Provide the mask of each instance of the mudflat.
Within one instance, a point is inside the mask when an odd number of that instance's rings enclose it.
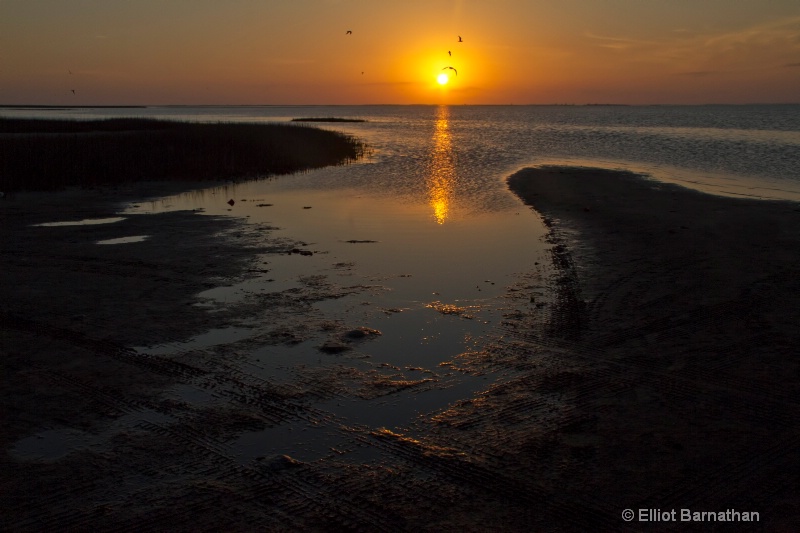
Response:
[[[19,195],[1,203],[0,351],[3,355],[0,499],[2,529],[198,530],[553,531],[685,530],[687,522],[638,522],[639,509],[755,512],[764,530],[789,530],[800,521],[796,443],[799,436],[800,338],[800,205],[714,197],[619,172],[559,167],[524,170],[509,178],[509,187],[544,217],[553,265],[508,289],[511,308],[491,339],[439,369],[395,369],[369,362],[358,349],[374,332],[312,316],[310,303],[368,287],[334,287],[318,275],[301,289],[268,295],[256,302],[211,308],[198,306],[198,292],[242,279],[264,267],[255,259],[303,246],[270,238],[270,227],[189,212],[131,216],[113,224],[65,228],[32,226],[44,222],[117,216],[120,203],[187,187],[165,184],[89,192]],[[376,409],[393,394],[445,393],[448,372],[487,378],[484,388],[438,412],[423,414],[403,430],[350,422],[336,406]],[[348,350],[291,372],[258,373],[246,353],[289,350],[323,331]],[[180,344],[209,330],[241,325],[262,329],[247,340],[196,349]],[[234,454],[233,442],[260,432],[282,442],[281,453],[244,457]],[[316,460],[298,460],[292,444],[305,431],[337,442]],[[151,237],[132,246],[100,246],[97,241],[119,236],[121,231]],[[162,353],[132,348],[172,343],[177,349]],[[533,288],[547,282],[554,297],[547,300]],[[752,523],[725,524],[726,531],[751,530]],[[622,520],[625,508],[638,513],[634,522]],[[42,440],[39,456],[26,455]]]
[[[563,436],[583,440],[582,452],[591,458],[576,476],[582,488],[565,489],[564,494],[594,494],[604,507],[636,510],[634,524],[648,530],[656,524],[638,522],[638,509],[721,511],[760,511],[761,526],[768,530],[790,529],[800,521],[799,462],[795,452],[798,435],[800,376],[800,206],[796,203],[718,197],[616,171],[575,168],[549,167],[523,170],[509,179],[510,188],[540,213],[551,228],[554,258],[561,264],[569,328],[563,346],[582,369],[564,376],[575,381],[576,406],[583,415]],[[682,523],[661,523],[657,527],[681,529]],[[737,524],[731,530],[748,529],[745,523]]]

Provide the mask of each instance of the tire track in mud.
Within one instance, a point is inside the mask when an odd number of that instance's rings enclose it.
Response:
[[[598,348],[587,349],[577,346],[572,354],[597,364],[608,364],[606,368],[591,371],[592,382],[575,390],[574,400],[576,404],[644,385],[664,394],[665,398],[678,400],[685,403],[670,402],[678,412],[690,417],[696,414],[690,407],[702,389],[712,389],[714,393],[708,398],[706,404],[722,406],[748,420],[757,420],[772,426],[782,426],[784,436],[766,450],[751,458],[722,466],[710,472],[703,472],[702,483],[697,483],[687,479],[674,483],[669,491],[653,496],[633,507],[639,508],[707,508],[711,497],[720,502],[727,502],[733,499],[741,503],[740,508],[753,508],[753,486],[757,487],[766,507],[770,501],[763,496],[767,492],[778,493],[794,487],[786,478],[784,465],[790,464],[795,454],[798,436],[796,430],[800,414],[796,400],[787,401],[784,395],[775,396],[765,387],[752,386],[743,387],[741,379],[721,383],[712,371],[683,372],[681,376],[650,370],[644,370],[634,365],[606,359],[606,352]],[[559,421],[561,429],[570,423],[574,411],[570,408]],[[634,378],[629,375],[631,371],[637,371]]]
[[[157,355],[141,353],[105,340],[98,340],[78,332],[16,317],[7,313],[1,313],[0,317],[5,325],[37,335],[45,335],[90,350],[94,355],[108,357],[174,379],[179,383],[196,386],[209,392],[235,399],[240,403],[245,405],[256,403],[277,423],[290,418],[300,418],[313,423],[318,422],[320,417],[301,416],[303,412],[312,411],[309,406],[297,404],[289,399],[297,395],[297,389],[291,388],[286,391],[266,380],[253,376],[231,366],[205,358],[203,362],[211,364],[211,368],[204,369]],[[204,352],[191,350],[177,354],[182,355]],[[243,391],[237,394],[236,389]],[[158,409],[150,405],[148,408]]]
[[[537,318],[523,314],[517,317],[522,326],[510,327],[507,321],[499,327],[502,336],[485,350],[510,359],[511,367],[520,369],[516,363],[518,356],[526,352],[537,361],[520,377],[494,386],[515,391],[528,386],[535,391],[541,384],[540,376],[533,378],[535,372],[546,376],[548,364],[541,361],[545,353],[549,355],[562,354],[568,360],[574,357],[590,367],[574,369],[581,377],[581,384],[553,381],[553,388],[567,393],[572,407],[557,414],[557,426],[551,430],[559,434],[572,425],[592,418],[582,413],[592,401],[644,386],[663,392],[666,398],[674,398],[687,402],[683,409],[697,397],[698,391],[710,386],[714,390],[709,401],[743,414],[748,418],[784,426],[784,430],[794,430],[799,417],[796,400],[745,379],[721,379],[717,372],[736,363],[719,358],[718,364],[703,368],[693,368],[680,374],[646,369],[635,361],[615,358],[605,349],[641,336],[642,331],[653,332],[655,324],[663,333],[702,321],[711,323],[718,319],[705,308],[694,310],[679,321],[663,320],[653,321],[616,337],[615,342],[595,343],[586,338],[576,342],[547,335],[523,332],[535,330]],[[637,508],[669,507],[668,502],[684,506],[689,502],[701,509],[712,495],[749,503],[745,489],[739,488],[756,482],[772,493],[778,493],[790,487],[785,475],[770,477],[781,472],[775,464],[787,463],[793,452],[795,436],[783,439],[769,450],[749,460],[719,468],[711,474],[710,485],[687,483],[687,478],[672,485],[671,491],[638,504]],[[500,423],[525,424],[527,420],[543,420],[549,403],[545,398],[517,399],[490,412],[474,412],[463,415],[462,409],[454,423],[439,416],[433,420],[457,429],[475,429],[485,419]],[[713,307],[735,314],[745,309],[742,302],[726,302]],[[591,517],[589,521],[577,520],[567,523],[596,526],[596,517]],[[608,530],[619,530],[620,524],[616,517],[610,517]],[[486,450],[473,445],[472,450],[477,455],[486,455]],[[598,510],[607,509],[609,504],[594,504]],[[594,405],[591,409],[598,414],[603,410]],[[790,400],[791,406],[787,409],[784,400]],[[504,364],[502,360],[487,364]],[[446,434],[452,444],[454,436]],[[557,512],[554,517],[562,521]]]
[[[520,391],[537,391],[540,395],[533,397],[513,398],[501,407],[491,412],[492,422],[507,423],[516,423],[522,420],[536,419],[541,423],[545,423],[553,412],[557,412],[558,419],[553,427],[558,428],[573,425],[586,415],[580,414],[574,406],[565,405],[565,398],[555,398],[557,391],[569,390],[568,400],[572,403],[595,397],[600,389],[606,395],[616,395],[634,386],[634,381],[621,379],[609,380],[610,375],[616,377],[612,371],[600,368],[594,369],[589,373],[582,372],[579,377],[584,383],[575,385],[574,378],[578,374],[571,372],[559,372],[534,376],[526,374],[495,385],[480,395],[484,397],[500,397],[506,394],[514,394]],[[478,410],[472,414],[459,412],[457,420],[451,421],[442,415],[433,416],[434,421],[461,430],[473,429],[486,420],[486,413]],[[607,385],[598,386],[601,381]]]
[[[796,425],[796,415],[778,414],[787,407],[796,413],[800,410],[800,404],[795,397],[755,381],[719,373],[721,369],[733,365],[735,361],[722,363],[708,367],[688,367],[676,372],[663,371],[642,368],[640,364],[620,359],[608,352],[609,343],[572,343],[558,339],[550,340],[524,333],[517,329],[501,328],[505,334],[528,343],[534,353],[542,347],[563,350],[565,355],[579,359],[596,366],[604,366],[606,370],[592,369],[593,373],[604,372],[609,385],[616,381],[631,381],[631,376],[635,375],[637,380],[674,397],[688,399],[696,397],[698,390],[709,387],[718,392],[726,392],[733,401],[739,400],[748,410],[757,409],[765,421],[774,421],[788,427]],[[694,318],[681,319],[678,323],[663,326],[663,331],[693,323]],[[641,330],[651,331],[648,324],[630,331],[626,338],[636,338],[642,336]],[[712,321],[713,318],[699,316],[698,320]],[[757,405],[747,400],[758,400],[766,405]],[[702,310],[696,312],[705,315]]]
[[[93,525],[96,521],[97,515],[89,509],[77,509],[73,506],[69,506],[54,513],[50,512],[45,515],[41,514],[29,519],[9,525],[9,530],[14,531],[62,531],[91,530]],[[55,505],[47,509],[57,508],[60,506]],[[59,494],[59,499],[65,495]]]
[[[44,335],[58,340],[62,340],[74,345],[88,350],[95,355],[100,355],[112,358],[159,374],[184,380],[194,379],[208,373],[196,367],[155,355],[141,355],[132,349],[121,346],[111,341],[96,339],[76,331],[22,318],[5,312],[0,311],[0,322],[5,326],[40,336]]]
[[[157,405],[142,401],[134,400],[121,396],[110,390],[91,385],[81,380],[70,376],[63,372],[58,373],[44,368],[34,366],[29,372],[52,382],[67,386],[78,391],[85,397],[96,403],[105,407],[109,407],[121,415],[134,414],[149,410],[163,413],[164,409]]]
[[[181,502],[181,516],[176,517],[173,509],[166,509],[162,508],[149,511],[145,514],[119,522],[115,520],[109,524],[101,526],[104,531],[139,533],[143,531],[158,531],[163,529],[166,524],[175,524],[177,520],[183,519],[182,523],[187,524],[192,523],[192,517],[201,516],[208,513],[208,509],[223,509],[227,501],[224,495],[211,495],[205,498],[193,497],[190,502]],[[286,516],[278,523],[272,524],[276,531],[283,530],[302,530],[302,524],[297,522],[293,517]],[[224,524],[216,525],[222,530],[232,527],[229,521]],[[271,531],[262,522],[257,529]],[[263,505],[270,500],[265,498],[255,501]]]
[[[313,408],[302,400],[329,400],[333,398],[350,399],[348,395],[342,393],[340,387],[330,386],[321,390],[310,390],[294,384],[277,384],[249,373],[235,366],[226,363],[220,358],[208,357],[209,353],[205,350],[190,350],[176,353],[175,357],[199,356],[205,368],[191,365],[162,356],[144,353],[118,345],[110,341],[94,339],[79,332],[10,316],[7,323],[22,330],[63,340],[91,351],[94,355],[108,357],[176,380],[176,384],[191,385],[220,397],[224,397],[246,406],[259,404],[262,414],[275,424],[291,420],[302,420],[315,424],[331,417],[330,413]],[[300,383],[313,383],[313,379],[309,378]]]
[[[339,530],[373,531],[392,531],[397,530],[393,522],[400,519],[374,511],[345,494],[322,490],[326,483],[317,476],[303,475],[309,468],[305,463],[294,463],[287,459],[279,458],[284,463],[277,465],[267,465],[263,468],[240,464],[230,457],[217,455],[215,451],[207,449],[208,457],[214,464],[209,465],[206,474],[215,474],[214,479],[240,487],[250,503],[271,513],[278,513],[283,517],[282,526],[295,525],[294,529],[302,529],[307,526],[306,520],[310,517],[325,521],[329,527],[335,524]],[[203,444],[198,448],[196,439],[184,437],[170,428],[156,427],[152,430],[164,436],[168,433],[203,453]],[[142,531],[142,522],[136,519],[122,530],[133,531]],[[163,524],[163,517],[153,516],[150,522],[154,525]],[[219,499],[213,497],[203,504],[208,505]],[[162,515],[168,515],[171,511],[163,510]],[[192,508],[204,508],[193,503]]]
[[[70,496],[78,494],[88,494],[96,488],[94,480],[76,484],[72,482],[67,486],[63,486],[44,497],[39,493],[34,505],[27,505],[25,511],[30,517],[13,524],[13,528],[23,530],[34,527],[44,530],[55,530],[74,529],[80,526],[89,526],[96,517],[85,509],[72,506]],[[66,386],[90,399],[94,403],[107,409],[110,408],[119,416],[138,413],[151,408],[148,404],[120,397],[112,392],[103,390],[61,373],[57,373],[44,369],[35,367],[29,371],[55,384]]]
[[[286,506],[286,512],[296,516],[302,516],[310,513],[319,514],[314,505],[314,500],[303,496],[311,487],[316,488],[317,499],[321,499],[330,503],[329,507],[334,507],[339,513],[324,509],[324,516],[326,522],[333,521],[340,529],[372,531],[401,531],[406,520],[385,508],[377,509],[374,503],[367,501],[363,496],[364,490],[344,490],[345,487],[338,485],[329,486],[325,474],[319,472],[315,469],[301,467],[293,476],[285,476],[282,482],[302,497]],[[358,478],[359,485],[364,483]],[[326,530],[331,526],[327,523]]]
[[[182,470],[199,470],[216,474],[213,479],[245,483],[252,503],[269,511],[279,510],[292,517],[303,516],[296,511],[301,507],[305,512],[324,517],[328,523],[333,522],[347,530],[382,531],[395,531],[400,518],[386,515],[361,506],[350,497],[342,498],[341,494],[320,492],[321,480],[316,477],[305,480],[296,480],[293,475],[275,476],[271,470],[267,473],[258,468],[242,465],[228,453],[225,443],[199,432],[187,423],[167,425],[141,419],[132,426],[173,442],[178,442],[194,450],[192,462],[180,465]],[[82,509],[58,509],[76,493],[76,488],[70,486],[44,500],[38,500],[36,506],[28,511],[38,516],[13,525],[20,528],[32,526],[61,529],[90,526],[96,523],[97,515]],[[56,374],[46,370],[36,372],[52,381],[68,385],[100,404],[126,414],[134,415],[157,407],[144,402],[134,401],[109,391],[101,389],[61,373]],[[172,516],[172,509],[162,509],[144,520],[140,517],[132,518],[129,524],[117,523],[114,528],[121,531],[141,531],[145,523],[162,524],[163,517]],[[201,502],[191,502],[192,509],[200,509],[217,501],[218,497],[213,495]],[[339,427],[340,431],[352,436],[352,428]],[[291,464],[286,468],[305,468]],[[91,489],[95,486],[91,483],[84,488]]]
[[[616,329],[612,331],[593,336],[593,345],[602,348],[607,348],[652,334],[662,334],[683,327],[690,327],[689,332],[698,331],[715,323],[719,322],[720,317],[726,314],[737,316],[745,314],[752,304],[739,299],[703,306],[686,311],[677,316],[656,318],[630,328]],[[648,302],[647,306],[653,306],[654,302]]]
[[[789,487],[792,482],[777,474],[783,470],[780,460],[794,453],[798,436],[796,432],[790,432],[778,439],[767,449],[759,454],[733,465],[727,464],[719,467],[710,472],[703,472],[702,483],[673,485],[669,490],[652,495],[636,504],[634,508],[690,508],[694,509],[709,508],[737,508],[730,500],[734,500],[743,504],[740,508],[757,509],[753,508],[753,498],[760,496],[763,500],[762,487],[766,487],[766,492],[775,492]],[[716,507],[709,504],[709,500],[715,500]],[[758,486],[758,492],[753,491],[752,486]],[[747,487],[743,489],[731,488],[743,486]]]
[[[676,317],[656,318],[629,328],[615,330],[600,315],[610,298],[620,301],[631,301],[642,290],[635,281],[653,267],[647,264],[614,279],[590,299],[588,305],[581,300],[580,278],[572,251],[580,237],[580,228],[574,228],[551,216],[543,216],[543,222],[549,229],[544,241],[552,244],[551,257],[555,271],[551,277],[551,289],[557,293],[557,300],[551,312],[558,316],[571,316],[582,309],[588,320],[571,321],[573,326],[583,328],[591,337],[582,342],[570,328],[570,322],[560,324],[550,318],[551,327],[547,335],[533,339],[533,345],[568,347],[576,356],[586,358],[585,354],[600,357],[599,361],[609,361],[608,349],[622,347],[627,343],[640,340],[647,336],[657,335],[663,338],[670,332],[676,332],[670,337],[696,333],[717,324],[725,324],[737,317],[754,315],[753,307],[770,304],[768,300],[775,297],[787,298],[786,293],[767,296],[755,293],[754,287],[782,283],[784,278],[795,279],[794,272],[777,272],[752,281],[750,287],[737,297],[720,302],[688,309]],[[738,358],[728,353],[713,360],[703,360],[703,368],[689,367],[681,371],[698,384],[717,383],[723,378],[728,389],[735,392],[746,391],[757,397],[762,397],[773,402],[786,402],[798,405],[793,391],[775,390],[744,376],[721,375],[723,371],[731,369],[747,355],[738,342]],[[672,271],[666,270],[667,279],[673,272],[677,280],[690,266],[704,265],[704,260],[686,257]],[[515,338],[520,338],[520,327],[509,327],[505,322],[499,327]],[[652,300],[638,305],[642,309],[658,307]],[[748,338],[748,345],[758,346],[759,336]],[[598,332],[591,324],[599,320],[604,330]],[[641,263],[642,259],[632,258],[627,261],[635,266]],[[529,322],[522,327],[529,331],[536,325]],[[585,257],[592,252],[582,252],[583,259],[592,262]],[[619,294],[627,285],[631,287],[623,294]],[[717,352],[724,352],[717,343]],[[619,364],[616,356],[612,363]]]
[[[135,426],[167,439],[176,440],[193,449],[207,460],[218,463],[228,463],[227,468],[219,464],[209,467],[218,472],[220,480],[230,476],[258,477],[261,473],[236,464],[234,459],[225,453],[224,445],[184,425],[174,428],[141,419]],[[139,401],[134,401],[61,374],[48,373],[50,378],[67,384],[87,395],[100,404],[111,407],[124,414],[134,414],[148,409],[163,411],[159,406]],[[205,388],[213,390],[232,401],[251,407],[257,407],[262,414],[264,405],[274,410],[274,405],[278,400],[285,405],[285,398],[278,396],[258,385],[243,383],[236,379],[220,380],[220,387],[228,385],[233,387],[222,390],[215,386]],[[292,484],[290,477],[280,484],[259,482],[259,486],[251,486],[254,500],[259,501],[277,493],[294,494],[300,499],[300,503],[294,503],[286,512],[292,516],[301,511],[307,513],[320,505],[309,493],[309,488],[302,484]],[[347,512],[342,512],[341,494],[328,495],[324,500],[336,510],[320,511],[326,519],[338,522],[340,526],[350,528],[364,519],[364,510],[362,506]],[[67,523],[78,525],[93,523],[94,517],[82,511],[66,511],[53,516],[41,525],[62,527]],[[486,472],[475,472],[457,468],[455,472],[448,473],[448,477],[480,486],[484,486]],[[436,473],[449,468],[448,464],[440,464],[417,453],[412,458],[414,463],[425,471]],[[213,379],[215,374],[194,369],[190,372],[176,372],[170,367],[168,376],[188,378],[187,382],[196,382],[196,375],[204,380]],[[375,515],[367,525],[369,530],[396,530],[398,518],[382,523],[382,515]],[[72,335],[84,346],[103,349],[105,354],[114,349],[114,345],[106,342],[97,343],[82,337]],[[313,424],[325,422],[335,427],[332,417],[327,413],[319,411],[320,417],[300,416]],[[136,362],[140,355],[127,350],[115,353],[123,360]],[[160,370],[163,359],[150,357],[148,370]],[[154,514],[145,523],[159,524],[162,516],[167,516],[171,511],[163,509],[163,515]],[[118,524],[121,531],[142,527],[142,521],[138,518],[127,527],[123,524]],[[308,413],[308,407],[296,405],[295,409],[284,410],[282,414],[288,416],[297,415],[297,409]],[[395,457],[402,448],[378,446]],[[495,480],[489,492],[495,492],[495,487],[504,486],[505,480]],[[353,428],[340,427],[348,436],[353,437]],[[217,498],[211,495],[203,504],[211,506]],[[357,440],[374,447],[375,441]],[[184,467],[198,468],[202,461]],[[46,508],[54,501],[49,500],[42,505]],[[408,460],[408,453],[399,453]],[[258,382],[269,383],[264,380],[256,378]],[[184,370],[188,365],[181,365],[180,369]],[[167,366],[173,362],[166,361]]]
[[[797,439],[796,429],[800,414],[797,398],[785,386],[778,389],[761,380],[752,379],[738,365],[747,360],[747,346],[757,347],[760,339],[770,338],[756,332],[745,344],[733,343],[727,346],[714,342],[714,357],[702,361],[689,360],[689,364],[674,372],[643,366],[652,351],[658,350],[652,339],[679,338],[736,323],[735,318],[753,316],[753,308],[766,305],[765,296],[756,302],[751,295],[743,294],[736,298],[689,309],[675,317],[658,317],[625,329],[599,331],[588,324],[588,335],[577,339],[573,332],[552,328],[544,335],[533,334],[537,324],[532,317],[522,314],[502,323],[498,330],[519,343],[509,344],[502,338],[494,343],[505,343],[497,351],[502,354],[529,351],[535,354],[548,349],[562,350],[567,359],[576,359],[589,364],[591,369],[577,369],[592,382],[578,387],[565,385],[575,404],[597,410],[592,400],[631,388],[644,386],[662,394],[662,399],[689,418],[693,415],[692,406],[701,393],[706,405],[736,413],[736,417],[760,422],[759,427],[781,426],[781,437],[766,450],[760,449],[753,457],[737,453],[738,461],[702,473],[702,481],[685,477],[672,483],[664,490],[637,504],[636,508],[674,508],[681,507],[708,508],[710,498],[716,499],[719,508],[731,507],[730,501],[741,503],[741,508],[753,509],[753,486],[757,487],[766,510],[770,502],[763,494],[789,494],[797,488],[785,473],[786,466],[791,465]],[[641,272],[635,272],[614,282],[596,297],[586,310],[592,320],[602,319],[602,309],[611,298],[611,293],[627,287]],[[671,300],[669,295],[655,301],[648,301],[639,305],[640,311],[658,307],[661,300]],[[568,292],[566,298],[558,300],[555,305],[579,305]],[[554,261],[557,269],[569,276],[570,262],[561,260],[562,265]],[[635,284],[627,293],[613,296],[623,302],[637,291]],[[631,344],[634,357],[613,353]],[[520,404],[537,408],[539,403],[527,401]],[[481,414],[473,414],[470,423],[480,419]],[[759,282],[769,282],[770,275]],[[600,325],[608,328],[608,320]],[[651,345],[648,352],[641,347]],[[796,474],[793,481],[800,481]]]
[[[494,469],[489,469],[460,456],[465,454],[453,449],[442,449],[437,446],[424,445],[422,442],[387,431],[373,431],[358,437],[363,440],[376,442],[377,446],[396,457],[403,459],[438,477],[450,480],[462,491],[480,494],[487,498],[513,502],[523,505],[535,506],[540,517],[553,520],[560,524],[567,524],[580,528],[592,523],[593,527],[611,531],[619,528],[619,519],[613,514],[603,510],[607,505],[600,501],[596,502],[587,497],[582,498],[580,502],[565,501],[551,491],[531,483],[524,483],[515,478],[506,476]]]
[[[230,381],[235,380],[251,390],[272,390],[274,402],[298,398],[307,398],[320,401],[335,398],[345,399],[350,398],[334,386],[327,387],[322,390],[310,390],[301,386],[315,383],[310,379],[294,384],[276,384],[266,379],[256,376],[241,369],[218,360],[214,362],[216,374],[230,377]]]
[[[643,386],[662,393],[665,400],[674,405],[681,405],[680,411],[689,416],[693,414],[690,407],[700,391],[712,389],[706,404],[722,406],[748,419],[783,427],[784,432],[795,430],[799,417],[796,398],[743,377],[718,375],[719,371],[736,365],[736,359],[718,357],[714,364],[684,369],[678,373],[644,368],[636,359],[613,356],[608,350],[631,340],[638,340],[644,333],[651,334],[657,328],[662,334],[688,326],[702,327],[720,320],[719,314],[732,315],[747,311],[747,302],[733,301],[703,307],[681,316],[679,320],[659,319],[619,334],[607,336],[604,343],[595,343],[588,339],[576,342],[550,336],[523,332],[536,328],[524,322],[536,320],[530,316],[517,317],[522,326],[508,327],[509,323],[503,323],[499,330],[505,334],[486,350],[510,358],[514,364],[518,355],[528,352],[535,358],[541,358],[543,352],[560,353],[568,360],[574,358],[591,367],[575,369],[588,382],[577,386],[568,382],[554,388],[566,391],[575,407],[561,413],[556,433],[573,423],[580,423],[579,404],[591,405],[591,401]],[[752,458],[718,468],[709,474],[709,487],[687,478],[671,485],[671,489],[638,505],[638,508],[670,507],[663,502],[685,506],[689,502],[700,508],[708,504],[708,497],[741,501],[744,507],[753,508],[747,489],[755,484],[767,492],[785,494],[792,486],[779,464],[790,464],[797,436],[789,435],[766,451]],[[534,417],[530,410],[542,409],[544,402],[529,399],[510,404],[491,414],[492,421],[518,422],[518,417]],[[482,412],[460,417],[452,427],[474,429],[486,415]],[[547,365],[539,362],[539,372],[545,372]],[[512,380],[507,384],[512,390],[516,388]],[[529,377],[523,376],[517,380],[527,381]],[[535,364],[529,372],[537,372]],[[669,397],[683,402],[675,403]],[[504,364],[500,361],[491,364]]]
[[[159,404],[130,399],[113,391],[95,386],[63,373],[35,367],[29,371],[74,390],[106,409],[110,408],[119,415],[136,415],[145,411],[153,411],[176,417],[176,423],[167,425],[143,419],[136,421],[132,427],[191,448],[198,459],[181,467],[187,470],[205,469],[217,479],[246,479],[253,503],[275,500],[275,494],[285,494],[285,505],[279,501],[276,508],[266,506],[270,512],[279,511],[289,516],[298,516],[297,509],[320,516],[348,530],[381,531],[395,531],[400,518],[357,506],[352,497],[350,508],[342,499],[343,495],[338,493],[315,495],[324,484],[316,477],[303,484],[285,475],[279,483],[267,478],[260,470],[240,465],[229,453],[226,443],[191,428],[191,421],[172,409]],[[106,356],[174,379],[183,384],[189,384],[240,405],[261,416],[265,421],[274,425],[301,420],[316,426],[323,424],[351,439],[355,430],[346,426],[331,413],[292,401],[286,396],[297,396],[297,390],[275,392],[276,387],[267,380],[246,373],[232,366],[219,362],[212,365],[212,369],[203,369],[151,354],[142,354],[107,341],[93,339],[78,332],[21,319],[7,321],[20,329],[50,336],[90,350],[95,355]],[[81,509],[57,509],[76,492],[72,487],[38,502],[33,512],[42,517],[18,523],[22,527],[33,525],[49,528],[74,528],[93,525],[98,516]],[[138,517],[127,524],[115,524],[115,530],[140,530],[144,523],[161,524],[160,520],[171,515],[171,509],[156,510],[145,519]],[[206,499],[191,506],[194,510],[216,502],[219,497],[212,495]]]

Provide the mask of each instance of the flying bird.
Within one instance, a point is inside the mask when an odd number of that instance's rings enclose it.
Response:
[[[457,77],[457,71],[454,67],[450,66],[446,66],[448,67],[444,67],[442,70],[450,69],[454,71]]]
[[[462,38],[459,34],[458,38],[458,42],[463,42]]]
[[[352,34],[352,31],[351,30],[347,30],[346,33],[347,34]]]
[[[451,51],[448,51],[448,55],[451,56]]]
[[[75,94],[75,90],[73,89],[71,89],[71,91],[74,95]]]

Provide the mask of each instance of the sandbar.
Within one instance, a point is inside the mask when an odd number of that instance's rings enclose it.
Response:
[[[584,417],[576,432],[587,456],[586,469],[573,481],[564,481],[564,497],[596,494],[598,508],[685,508],[760,511],[764,527],[771,530],[790,529],[800,517],[796,447],[800,414],[800,361],[800,204],[713,196],[622,171],[554,166],[525,169],[508,178],[509,187],[542,216],[550,231],[554,259],[561,267],[560,327],[551,329],[565,358],[580,367],[570,376],[576,407]]]

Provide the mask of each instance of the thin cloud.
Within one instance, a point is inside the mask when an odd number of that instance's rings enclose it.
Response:
[[[800,17],[792,17],[784,19],[761,24],[740,30],[711,36],[706,39],[705,46],[720,49],[739,48],[743,46],[759,46],[781,44],[796,50],[800,49]]]
[[[707,64],[724,65],[728,68],[739,69],[747,69],[770,65],[777,66],[796,56],[800,49],[800,17],[789,18],[756,25],[736,31],[698,37],[685,43],[684,54],[696,54],[699,59]]]
[[[643,46],[651,46],[659,44],[657,41],[648,41],[622,37],[602,36],[590,33],[585,36],[593,41],[598,41],[597,46],[607,48],[618,50],[623,50],[634,49]]]
[[[680,65],[678,74],[699,76],[711,74],[720,70],[725,71],[745,71],[768,66],[796,66],[800,64],[792,61],[800,51],[800,17],[790,17],[732,31],[712,33],[692,33],[682,28],[673,32],[673,37],[656,40],[645,40],[616,36],[586,35],[598,47],[625,52],[631,62],[658,64],[667,69],[672,65]],[[708,70],[709,65],[716,68]]]
[[[678,72],[674,74],[678,76],[697,77],[705,77],[717,74],[720,72],[712,71],[691,71],[689,72]]]

